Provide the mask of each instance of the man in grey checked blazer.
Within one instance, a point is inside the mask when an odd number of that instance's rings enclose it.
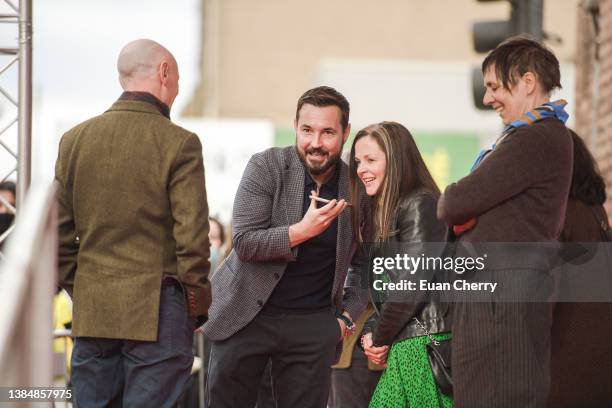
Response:
[[[348,166],[340,160],[342,148],[350,132],[349,105],[344,96],[328,86],[308,90],[298,101],[295,123],[296,146],[269,149],[253,156],[245,169],[235,200],[233,214],[233,251],[212,277],[213,299],[204,331],[212,343],[207,392],[208,407],[253,407],[264,368],[271,360],[274,395],[278,407],[326,407],[329,390],[330,367],[337,357],[341,338],[349,331],[346,326],[359,317],[367,303],[365,292],[361,288],[359,276],[349,271],[349,263],[355,249],[348,205]],[[317,203],[310,195],[332,200],[326,204]]]

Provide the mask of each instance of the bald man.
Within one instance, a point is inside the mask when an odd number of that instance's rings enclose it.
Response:
[[[77,407],[140,406],[163,407],[174,406],[189,375],[193,361],[192,342],[194,329],[206,321],[210,299],[209,268],[208,212],[201,144],[196,135],[170,122],[170,109],[178,92],[179,73],[176,61],[168,50],[152,40],[136,40],[123,47],[118,59],[119,80],[124,92],[108,111],[72,128],[61,139],[56,167],[59,208],[59,278],[61,286],[73,297],[73,334],[76,338],[72,359],[72,383]]]

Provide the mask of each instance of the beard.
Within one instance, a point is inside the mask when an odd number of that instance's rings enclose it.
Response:
[[[307,168],[311,175],[316,176],[324,174],[332,168],[334,168],[340,160],[341,156],[341,149],[336,155],[330,155],[326,149],[320,148],[310,148],[303,152],[299,150],[296,145],[299,158],[303,165]],[[315,153],[325,157],[326,155],[326,159],[319,163],[310,163],[307,159],[307,154],[313,154]]]

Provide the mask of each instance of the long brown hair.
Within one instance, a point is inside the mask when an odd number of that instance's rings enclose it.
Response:
[[[363,208],[355,207],[352,213],[353,230],[359,242],[363,242],[364,238],[361,229],[363,217],[371,217],[372,235],[365,238],[377,241],[384,241],[388,238],[397,206],[400,200],[416,189],[424,189],[430,193],[437,199],[440,195],[440,191],[428,170],[411,134],[404,126],[396,122],[382,122],[366,127],[358,132],[351,147],[349,166],[350,194],[351,202],[357,203],[363,189],[363,185],[357,174],[357,164],[355,160],[355,148],[357,141],[364,137],[369,136],[373,138],[384,153],[386,160],[385,176],[375,196],[371,197],[370,210],[366,212]]]
[[[569,199],[580,200],[587,204],[592,205],[598,204],[603,205],[606,200],[606,187],[595,160],[582,139],[573,130],[569,129],[573,142],[574,157],[573,172],[569,195]]]

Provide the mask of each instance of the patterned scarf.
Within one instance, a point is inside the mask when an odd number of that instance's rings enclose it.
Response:
[[[566,100],[561,99],[559,100],[545,103],[538,107],[525,113],[518,119],[514,121],[505,127],[501,135],[492,146],[491,148],[482,150],[477,157],[471,169],[471,173],[477,168],[488,154],[494,150],[501,141],[519,127],[531,125],[534,123],[547,118],[556,118],[564,123],[566,122],[569,116],[564,108],[567,104]]]

